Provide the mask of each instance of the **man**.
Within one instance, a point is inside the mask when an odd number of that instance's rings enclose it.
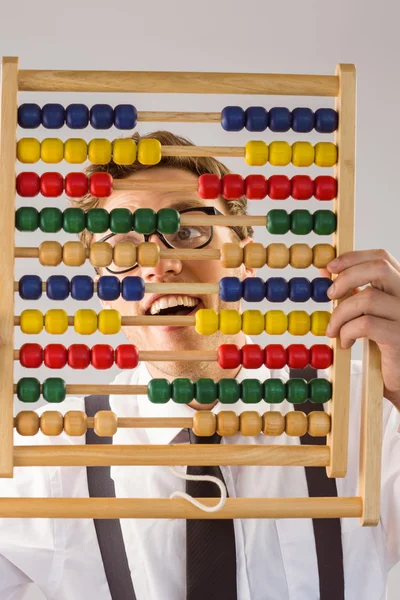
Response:
[[[329,333],[333,338],[340,335],[343,347],[350,347],[356,339],[367,336],[376,341],[381,349],[385,392],[381,523],[375,528],[361,528],[356,519],[344,519],[341,524],[346,600],[383,600],[388,570],[400,559],[400,333],[400,265],[392,256],[379,250],[350,253],[327,266],[330,273],[338,274],[330,297],[338,298],[371,282],[373,289],[361,291],[347,299],[333,313]],[[6,600],[22,598],[24,587],[31,580],[39,585],[47,598],[62,600],[91,598],[109,600],[110,596],[92,520],[25,520],[0,521],[0,598]],[[307,519],[277,520],[248,519],[234,522],[236,562],[237,596],[238,600],[309,600],[319,598],[319,572],[312,521]],[[186,596],[186,523],[182,520],[131,519],[121,521],[124,544],[137,600],[183,600]],[[204,172],[223,175],[228,171],[214,159],[164,158],[158,166],[149,168],[138,165],[122,168],[112,164],[101,167],[91,167],[88,172],[107,171],[115,178],[124,177],[134,182],[146,180],[170,182],[171,191],[116,191],[107,199],[100,200],[89,196],[74,204],[87,210],[100,205],[109,211],[118,207],[159,209],[166,207],[201,210],[212,205],[223,213],[245,214],[245,199],[232,203],[202,200],[195,192],[185,193],[173,191],[175,181],[195,181]],[[308,496],[304,470],[298,467],[222,467],[221,471],[230,497],[257,497]],[[0,494],[4,496],[88,496],[86,468],[78,468],[16,469],[14,479],[0,481]],[[221,370],[216,363],[152,362],[119,374],[113,383],[146,385],[153,378],[174,379],[178,377],[219,379],[226,377],[266,379],[272,377],[288,378],[287,369],[277,372],[263,367],[258,370]],[[115,264],[98,272],[98,276],[113,273],[120,278],[135,274],[148,282],[200,283],[217,282],[224,276],[252,277],[255,271],[242,267],[234,271],[224,270],[218,261],[183,261],[168,258],[152,268],[137,267],[121,274]],[[216,349],[221,343],[233,343],[241,346],[248,341],[242,333],[232,336],[200,336],[191,328],[153,327],[125,327],[124,332],[128,340],[142,350]],[[113,467],[111,471],[117,497],[169,497],[174,491],[185,491],[185,482],[175,476],[168,467]],[[141,302],[128,303],[120,299],[104,304],[118,310],[124,315],[163,314],[193,314],[201,307],[220,309],[225,307],[216,295],[146,295]],[[189,406],[173,403],[154,405],[145,396],[122,396],[110,395],[110,407],[119,416],[192,416],[197,409],[222,410],[220,405],[205,406],[192,402]],[[348,476],[337,480],[338,496],[357,495],[357,469],[361,375],[360,363],[354,363],[352,368]],[[225,242],[252,243],[251,232],[243,228],[214,227],[212,232],[187,228],[177,237],[165,239],[153,234],[149,240],[161,246],[187,247],[188,240],[202,239],[203,247],[218,248]],[[120,429],[114,437],[116,444],[168,444],[176,439],[179,429]],[[276,439],[263,436],[243,438],[239,435],[224,438],[221,443],[298,444],[300,439],[283,435]],[[45,438],[39,434],[32,439],[18,438],[16,443],[84,443],[83,438]],[[148,135],[164,144],[188,144],[165,131]],[[106,238],[111,245],[122,238],[107,233],[90,236],[86,231],[82,238],[86,244]],[[83,398],[69,398],[59,408],[63,411],[84,409]],[[228,407],[238,414],[247,408],[241,401]],[[285,413],[294,408],[285,402],[273,408]],[[265,403],[251,408],[262,413],[269,409]]]

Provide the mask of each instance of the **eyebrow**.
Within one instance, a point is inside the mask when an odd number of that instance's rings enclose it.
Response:
[[[187,198],[185,199],[181,199],[171,203],[170,206],[171,207],[179,211],[188,208],[197,208],[195,207],[203,208],[207,206],[199,200],[198,200],[194,198]]]

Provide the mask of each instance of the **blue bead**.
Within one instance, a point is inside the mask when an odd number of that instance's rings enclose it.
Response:
[[[135,128],[137,124],[137,111],[134,105],[126,104],[122,104],[116,106],[114,110],[114,124],[117,129],[124,130],[130,130]]]
[[[337,130],[338,126],[338,113],[334,109],[326,108],[319,108],[315,113],[315,128],[318,133],[331,133]]]
[[[68,128],[75,129],[83,129],[87,127],[89,123],[89,110],[87,106],[83,104],[70,104],[66,109],[66,124]]]
[[[280,277],[270,277],[266,282],[266,299],[271,302],[284,302],[288,297],[289,293],[289,289],[288,282],[284,278]]]
[[[75,300],[81,301],[85,301],[89,300],[93,297],[94,293],[94,285],[93,280],[90,276],[86,275],[75,275],[71,280],[71,298]]]
[[[124,300],[129,301],[139,301],[143,299],[145,292],[145,285],[143,279],[139,277],[135,276],[126,276],[122,281],[122,296]]]
[[[311,297],[312,291],[312,287],[311,282],[307,278],[303,277],[295,277],[289,280],[289,299],[294,302],[304,302],[308,301]]]
[[[42,118],[41,113],[41,109],[39,105],[32,103],[26,103],[19,106],[18,111],[18,125],[23,128],[30,129],[38,128],[41,124]]]
[[[311,132],[314,128],[315,123],[315,119],[314,112],[309,108],[302,107],[300,108],[295,108],[292,112],[292,127],[293,131],[300,133],[307,133]]]
[[[223,129],[227,131],[241,131],[245,126],[245,112],[241,107],[237,106],[228,106],[223,109],[221,113],[221,124]]]
[[[286,132],[290,130],[291,126],[291,113],[288,108],[282,107],[275,107],[269,110],[269,127],[271,131],[276,132]]]
[[[25,300],[35,300],[39,299],[42,295],[42,281],[40,277],[36,275],[25,275],[20,278],[18,288],[20,297]]]
[[[91,126],[95,129],[108,129],[112,127],[114,120],[114,113],[113,109],[110,105],[104,104],[97,104],[93,105],[90,111],[90,120]]]
[[[312,280],[312,299],[316,302],[329,302],[330,298],[327,295],[327,290],[333,283],[330,278],[324,277],[319,277]]]
[[[265,297],[266,288],[265,283],[262,279],[258,277],[248,278],[244,279],[243,284],[243,299],[248,302],[261,302]]]
[[[246,129],[249,131],[256,132],[265,131],[268,126],[268,111],[263,107],[248,107],[245,114],[246,122]]]
[[[235,277],[223,277],[219,283],[219,291],[220,299],[225,302],[236,302],[242,299],[243,293],[243,285],[239,278]]]
[[[121,283],[119,279],[115,276],[101,276],[97,283],[97,294],[99,299],[109,301],[115,300],[119,298],[121,294]]]
[[[42,109],[42,124],[45,128],[50,129],[59,129],[63,127],[65,122],[65,110],[63,106],[59,104],[45,104]]]
[[[70,286],[69,280],[66,276],[62,275],[52,275],[47,279],[46,290],[47,296],[49,299],[58,301],[65,300],[69,296]]]

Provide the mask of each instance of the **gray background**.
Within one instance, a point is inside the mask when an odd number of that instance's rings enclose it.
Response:
[[[396,0],[385,0],[378,3],[362,0],[337,0],[333,3],[314,0],[271,2],[257,0],[222,2],[204,0],[200,3],[174,0],[144,3],[117,0],[111,3],[70,0],[64,4],[48,0],[20,1],[14,4],[2,2],[2,18],[0,22],[0,55],[20,56],[20,67],[26,69],[93,69],[264,72],[333,74],[337,62],[356,63],[358,79],[356,249],[383,247],[400,259],[398,169],[399,161],[398,142],[400,131],[399,106],[400,87],[399,68],[400,46],[398,32],[400,10]],[[57,100],[66,105],[71,101],[120,103],[131,102],[140,110],[220,111],[226,104],[278,106],[334,106],[330,99],[275,98],[159,95],[104,95],[30,94],[20,95],[20,101],[35,101],[41,104]],[[228,134],[216,125],[194,124],[172,124],[170,130],[188,137],[197,144],[222,145],[241,145],[249,139],[280,139],[281,135],[240,133]],[[40,268],[36,260],[17,261],[16,279],[25,273],[36,273],[46,278],[51,270]],[[68,382],[93,381],[94,371],[78,372],[66,369],[62,374]],[[45,235],[17,234],[16,245],[36,245]],[[391,572],[389,599],[394,600],[400,581],[400,567]],[[250,173],[241,159],[225,160],[233,172]],[[250,213],[261,214],[273,206],[268,201],[250,204]],[[54,203],[61,207],[67,206],[64,198],[51,201],[39,198],[32,200],[38,208]],[[114,132],[94,132],[87,128],[81,137],[112,137]],[[96,373],[96,381],[110,382],[117,371]],[[64,304],[70,315],[83,305],[70,300]],[[62,341],[67,345],[81,340],[70,330]],[[138,128],[142,133],[157,128],[157,124],[145,123]],[[41,593],[33,590],[27,595],[26,600],[40,599]],[[257,231],[257,241],[269,242],[265,231]],[[26,341],[16,329],[15,348]],[[55,306],[45,299],[39,303],[42,311]],[[36,339],[43,344],[56,340],[44,334]],[[49,165],[45,170],[71,171],[60,165]],[[72,136],[66,128],[55,134],[63,139]],[[54,133],[37,130],[37,137],[53,137]],[[28,306],[16,299],[16,314]],[[123,341],[123,337],[116,336],[108,341],[114,346]],[[105,340],[100,335],[91,337],[89,345]],[[76,272],[64,267],[56,270],[70,276]],[[250,171],[271,174],[274,169],[262,168]],[[23,376],[23,370],[16,365],[15,378]],[[44,368],[38,375],[42,379],[51,373]],[[316,201],[309,201],[306,208],[317,209]],[[352,356],[358,358],[362,355],[357,345]],[[88,265],[78,273],[93,273]],[[97,300],[93,299],[91,306],[98,310]],[[296,241],[285,236],[285,243]],[[310,134],[303,138],[316,141]],[[290,270],[285,270],[284,275],[290,277]],[[28,204],[21,199],[17,205]],[[296,308],[287,304],[285,310]],[[295,207],[288,202],[288,210]]]

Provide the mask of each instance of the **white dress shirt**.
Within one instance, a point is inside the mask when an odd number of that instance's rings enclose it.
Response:
[[[35,581],[47,598],[54,600],[111,600],[99,550],[93,521],[88,519],[0,519],[0,600],[21,600],[27,583]],[[318,572],[312,521],[308,519],[245,519],[235,521],[238,593],[238,600],[319,600]],[[384,600],[388,571],[400,558],[400,414],[385,399],[382,471],[382,492],[381,521],[377,527],[360,527],[357,519],[342,519],[342,529],[346,600]],[[130,519],[120,521],[137,600],[185,600],[185,520]],[[304,468],[298,467],[227,466],[221,467],[230,497],[295,497],[308,495]],[[86,467],[15,468],[14,479],[0,479],[0,496],[88,497]],[[174,490],[184,491],[185,483],[164,466],[111,467],[117,497],[169,497]],[[337,482],[338,496],[355,496],[357,492],[361,375],[361,363],[353,363],[352,370],[348,474]],[[194,413],[190,407],[171,402],[155,406],[144,396],[126,396],[110,395],[111,408],[120,416],[190,416]],[[179,429],[120,429],[114,437],[115,444],[169,444]],[[238,436],[223,438],[222,443],[299,444],[299,439],[284,435],[274,438],[261,435],[256,438]],[[15,444],[84,444],[84,437],[45,437],[41,433],[32,438],[24,438],[15,433]],[[146,384],[151,379],[145,365],[141,363],[136,370],[120,372],[113,384]],[[236,379],[279,377],[287,380],[288,370],[271,371],[263,367],[257,371],[242,369]],[[56,408],[62,411],[84,410],[83,398],[69,398]],[[262,413],[271,409],[285,413],[294,408],[286,402],[272,407],[264,402],[250,408]],[[240,413],[250,407],[239,401],[228,409]],[[218,404],[213,410],[217,413],[225,407]]]

